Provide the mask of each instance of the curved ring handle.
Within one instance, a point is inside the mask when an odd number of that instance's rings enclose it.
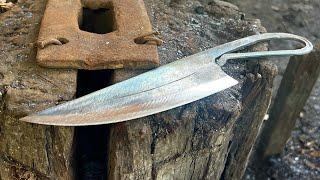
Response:
[[[244,38],[230,43],[230,46],[238,44],[237,48],[228,52],[232,52],[243,48],[257,43],[259,42],[276,39],[282,39],[298,41],[304,43],[304,47],[300,49],[290,50],[286,50],[266,51],[262,51],[243,53],[230,53],[224,54],[218,58],[216,59],[216,63],[221,66],[225,64],[227,60],[232,59],[257,58],[255,57],[271,57],[286,56],[301,55],[309,53],[312,51],[313,47],[312,43],[310,41],[303,37],[291,34],[285,33],[264,33],[266,34],[255,35]]]

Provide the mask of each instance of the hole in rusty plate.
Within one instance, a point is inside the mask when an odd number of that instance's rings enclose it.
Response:
[[[83,7],[82,12],[82,17],[80,17],[79,28],[84,31],[91,32],[91,33],[104,34],[112,32],[115,30],[115,19],[114,12],[112,8],[107,8],[95,9],[95,10]]]
[[[62,43],[60,44],[66,44],[70,41],[67,39],[62,37],[58,37],[60,38],[56,38]]]
[[[140,37],[135,39],[134,38],[134,42],[137,44],[146,44],[147,42],[144,38]]]

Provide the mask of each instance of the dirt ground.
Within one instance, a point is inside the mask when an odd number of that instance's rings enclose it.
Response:
[[[244,178],[247,179],[320,179],[320,78],[319,78],[307,103],[297,120],[296,127],[292,133],[292,137],[287,144],[284,152],[278,157],[272,158],[268,167],[259,172],[255,172],[252,167],[249,167]],[[238,6],[241,11],[245,12],[247,18],[256,18],[260,19],[263,26],[267,28],[268,32],[287,32],[305,36],[315,44],[320,42],[320,20],[320,0],[271,0],[267,1],[263,0],[227,0]],[[283,58],[276,61],[279,71],[279,75],[275,83],[276,87],[280,82],[281,76],[284,72],[288,59]],[[276,49],[289,47],[292,45],[287,43],[275,44],[271,44],[271,49]]]

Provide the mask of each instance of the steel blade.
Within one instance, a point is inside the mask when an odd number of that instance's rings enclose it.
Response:
[[[50,125],[71,126],[96,125],[112,123],[130,120],[164,111],[195,101],[225,89],[237,84],[238,82],[223,72],[219,66],[212,62],[205,61],[206,57],[198,54],[197,59],[195,56],[186,58],[148,72],[80,98],[52,108],[50,108],[35,115],[28,116],[20,119],[27,122]],[[199,66],[199,62],[207,62],[206,64],[202,63]]]

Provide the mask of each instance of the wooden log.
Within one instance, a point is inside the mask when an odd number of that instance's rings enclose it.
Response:
[[[287,141],[291,137],[291,133],[295,125],[296,121],[306,102],[320,74],[320,45],[318,44],[313,52],[307,55],[301,56],[291,57],[285,72],[275,99],[275,101],[270,111],[269,118],[266,122],[264,127],[261,133],[261,137],[257,146],[256,154],[257,158],[264,160],[268,157],[280,154],[283,150]]]

